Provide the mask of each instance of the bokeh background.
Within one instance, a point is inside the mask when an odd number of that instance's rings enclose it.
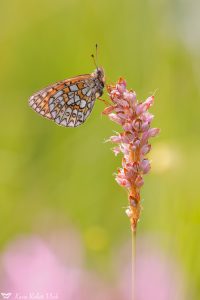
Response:
[[[125,275],[130,269],[130,235],[129,222],[123,211],[127,203],[126,193],[115,183],[113,174],[120,164],[120,157],[116,158],[111,151],[111,145],[103,142],[119,127],[100,114],[105,106],[98,100],[91,116],[84,125],[75,129],[66,129],[40,117],[28,107],[27,100],[30,95],[49,84],[68,77],[92,72],[95,66],[90,56],[95,50],[95,43],[99,44],[99,64],[104,67],[108,83],[114,82],[122,75],[127,81],[128,87],[136,90],[139,99],[143,99],[158,89],[152,111],[155,115],[154,126],[161,128],[161,135],[152,141],[152,171],[145,179],[145,184],[142,192],[143,210],[137,233],[139,266],[137,272],[140,277],[137,300],[150,299],[200,299],[200,212],[199,167],[200,162],[199,121],[200,42],[199,1],[169,0],[154,1],[150,0],[99,1],[85,0],[37,0],[33,1],[17,0],[0,0],[0,101],[1,105],[0,130],[0,247],[1,251],[0,278],[0,292],[22,292],[41,291],[60,293],[59,300],[84,299],[130,299],[129,286],[130,275]],[[77,271],[69,273],[69,268]],[[51,285],[57,281],[59,285]]]

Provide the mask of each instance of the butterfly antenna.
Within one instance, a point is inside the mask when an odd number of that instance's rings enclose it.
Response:
[[[98,50],[97,52],[98,46],[96,43],[96,48],[95,57],[93,53],[91,56],[93,58],[94,64],[96,67],[97,69],[98,67],[97,61],[98,55],[97,57]]]
[[[96,49],[96,63],[98,66],[98,45],[97,44],[95,45]]]

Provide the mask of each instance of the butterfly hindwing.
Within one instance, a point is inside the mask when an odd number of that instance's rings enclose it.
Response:
[[[84,123],[87,118],[90,114],[94,105],[96,98],[101,92],[101,87],[98,78],[94,78],[93,73],[91,74],[81,75],[73,78],[64,80],[52,85],[51,85],[36,93],[29,99],[29,105],[38,113],[43,116],[52,120],[59,125],[67,127],[76,127]]]

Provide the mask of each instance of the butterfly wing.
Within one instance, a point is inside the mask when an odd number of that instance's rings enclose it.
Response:
[[[71,79],[67,79],[57,83],[49,86],[31,96],[29,100],[29,104],[36,112],[45,117],[54,121],[59,125],[67,127],[76,127],[84,123],[87,118],[90,114],[94,105],[96,98],[96,94],[98,90],[97,83],[94,79],[90,74],[86,74],[75,77]]]

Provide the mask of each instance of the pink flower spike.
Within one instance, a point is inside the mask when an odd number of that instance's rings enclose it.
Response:
[[[141,202],[140,189],[144,183],[143,176],[150,171],[150,165],[149,161],[145,156],[150,150],[152,146],[148,143],[149,138],[156,136],[159,132],[159,129],[150,127],[153,116],[148,110],[153,104],[154,100],[154,96],[150,96],[143,102],[138,102],[135,91],[129,90],[126,89],[126,83],[121,77],[115,86],[108,86],[107,89],[114,108],[112,108],[113,113],[107,113],[108,117],[113,121],[121,125],[123,131],[115,136],[111,136],[110,141],[116,143],[117,145],[113,150],[114,154],[117,155],[121,152],[123,156],[122,161],[122,168],[118,170],[118,174],[114,176],[118,184],[127,189],[129,205],[126,212],[130,219],[132,231],[136,231],[137,224],[140,216],[141,206]],[[105,112],[110,112],[110,106]]]

